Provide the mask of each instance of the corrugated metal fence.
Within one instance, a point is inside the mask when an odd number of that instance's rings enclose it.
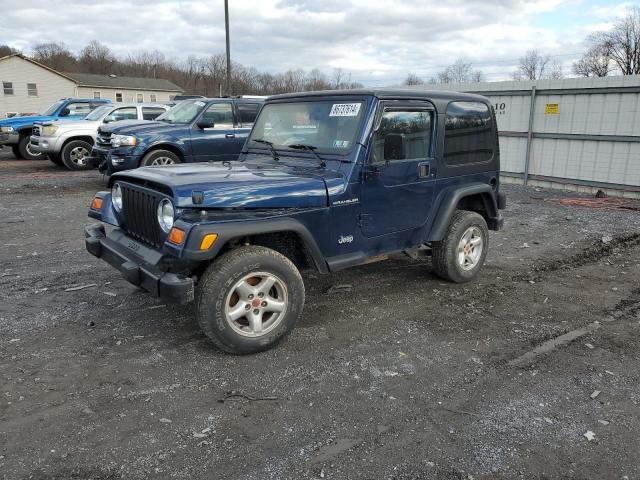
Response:
[[[500,139],[503,180],[588,191],[601,188],[618,195],[640,197],[640,76],[618,76],[616,77],[481,83],[414,87],[424,89],[445,89],[477,93],[490,98],[496,110]]]

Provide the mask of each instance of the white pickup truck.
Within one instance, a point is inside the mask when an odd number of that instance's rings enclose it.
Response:
[[[96,137],[98,127],[103,124],[119,121],[130,121],[153,120],[171,108],[169,105],[154,103],[133,103],[129,104],[108,104],[97,108],[88,114],[84,119],[46,122],[34,124],[29,146],[32,151],[47,155],[51,161],[70,170],[83,170],[91,168],[85,161],[85,157],[89,155]]]

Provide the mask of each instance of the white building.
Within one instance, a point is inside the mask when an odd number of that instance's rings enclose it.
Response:
[[[65,73],[59,72],[19,54],[15,54],[0,58],[0,118],[25,113],[38,113],[57,100],[68,97],[85,98],[99,98],[110,99],[114,102],[167,102],[184,90],[167,80],[163,79],[77,73]]]

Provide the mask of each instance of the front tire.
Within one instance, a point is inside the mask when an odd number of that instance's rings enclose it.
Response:
[[[26,135],[21,137],[19,141],[18,147],[19,157],[16,158],[21,158],[27,160],[37,160],[42,159],[45,157],[38,153],[31,150],[30,143],[30,136]]]
[[[485,260],[488,248],[488,229],[485,219],[476,212],[457,210],[452,216],[447,231],[443,240],[432,243],[432,263],[436,274],[444,279],[457,283],[468,282],[477,276]]]
[[[231,354],[250,354],[270,349],[290,332],[301,315],[304,305],[305,291],[301,275],[295,266],[288,258],[273,250],[259,246],[243,246],[230,251],[218,258],[207,268],[196,289],[196,315],[199,325],[207,336],[219,349]]]
[[[64,145],[60,154],[63,165],[69,170],[76,171],[87,170],[91,168],[87,163],[85,159],[89,156],[92,149],[92,145],[86,141],[80,140],[72,140]]]
[[[164,166],[174,164],[181,163],[180,157],[174,153],[170,151],[166,150],[155,150],[146,154],[143,158],[140,164],[141,167],[148,166]]]
[[[19,160],[22,159],[18,145],[12,145],[11,147],[14,157]]]

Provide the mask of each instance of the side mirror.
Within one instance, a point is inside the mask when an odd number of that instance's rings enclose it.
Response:
[[[406,159],[405,146],[405,142],[404,135],[400,134],[387,134],[384,139],[384,161]]]
[[[69,108],[65,107],[60,113],[59,116],[62,117],[69,116],[71,112],[70,112]]]
[[[109,123],[115,121],[115,118],[111,115],[109,115],[104,118],[103,123]]]
[[[209,120],[201,119],[195,124],[198,128],[203,130],[208,128],[212,128],[216,125],[215,124],[213,120]]]

